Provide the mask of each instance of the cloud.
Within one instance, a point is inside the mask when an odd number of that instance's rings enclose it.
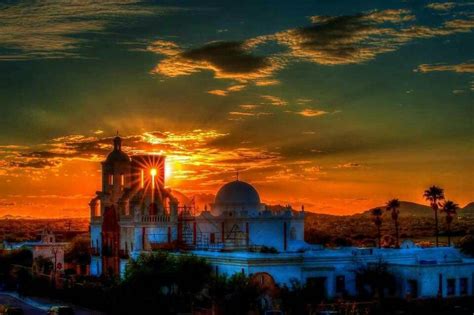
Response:
[[[248,46],[245,42],[212,42],[199,47],[187,50],[179,50],[173,46],[174,51],[170,52],[169,49],[148,49],[163,54],[167,57],[160,61],[152,71],[152,73],[172,77],[188,75],[203,71],[210,71],[214,73],[214,77],[220,79],[232,79],[241,82],[255,81],[265,79],[271,76],[274,72],[282,67],[282,62],[276,58],[256,55],[251,53]]]
[[[236,111],[232,111],[228,113],[231,115],[240,116],[258,116],[267,115],[271,115],[271,113],[265,112],[248,112]]]
[[[449,20],[436,27],[420,25],[410,10],[404,9],[390,9],[343,16],[310,16],[311,25],[289,29],[272,34],[262,35],[242,41],[225,41],[211,42],[195,48],[185,49],[173,42],[158,40],[149,45],[148,50],[164,56],[151,72],[168,77],[185,76],[204,71],[211,71],[216,79],[228,79],[245,84],[253,84],[257,86],[269,86],[281,83],[273,77],[277,71],[294,62],[303,61],[326,65],[339,65],[364,63],[374,59],[380,54],[392,52],[415,40],[468,32],[474,28],[474,20],[469,17],[465,19],[459,18]],[[256,49],[263,45],[275,47],[274,42],[287,50],[278,49],[260,56],[255,53]],[[225,89],[214,89],[207,92],[219,96],[226,96],[233,90]],[[271,102],[280,107],[287,102]]]
[[[242,104],[238,106],[241,108],[247,110],[251,110],[255,109],[259,107],[259,105],[251,104]]]
[[[456,5],[455,3],[451,2],[445,2],[443,3],[431,3],[425,6],[427,7],[427,8],[439,11],[446,11],[455,7]]]
[[[275,40],[280,44],[289,48],[288,54],[291,58],[326,65],[336,65],[362,63],[373,59],[380,54],[394,51],[403,45],[415,39],[430,38],[437,36],[444,36],[457,33],[468,32],[474,27],[474,21],[461,19],[447,21],[441,26],[436,28],[411,24],[416,20],[409,10],[399,9],[401,10],[390,10],[378,11],[349,16],[311,16],[312,25],[288,30],[271,35],[261,37],[259,42]]]
[[[230,115],[245,116],[254,116],[255,114],[256,113],[248,112],[242,112],[232,111],[234,112],[229,112]]]
[[[206,92],[209,94],[210,94],[218,96],[227,96],[228,94],[229,93],[225,90],[221,90],[217,89],[215,90],[210,90]]]
[[[256,86],[269,86],[276,85],[280,84],[280,81],[275,79],[263,79],[261,80],[256,80],[255,83]]]
[[[313,101],[312,99],[304,98],[300,98],[296,100],[296,103],[299,105],[303,105],[309,103]]]
[[[416,70],[414,71],[423,73],[432,72],[438,72],[442,71],[446,72],[467,73],[474,73],[474,63],[463,63],[459,64],[454,64],[450,65],[446,64],[425,64],[419,65]]]
[[[48,159],[26,159],[28,160],[20,161],[13,161],[9,163],[9,167],[14,168],[36,168],[40,169],[49,168],[55,167],[60,165],[62,163],[59,161]]]
[[[225,89],[226,90],[219,89],[207,91],[207,93],[219,96],[226,96],[230,93],[233,92],[237,92],[242,90],[247,86],[243,84],[238,84],[240,85],[232,85]]]
[[[180,47],[175,43],[171,41],[161,40],[155,40],[155,41],[148,45],[146,49],[147,51],[152,52],[157,54],[161,54],[167,56],[174,56],[180,54],[182,51]]]
[[[336,166],[334,167],[340,169],[355,168],[359,168],[363,166],[359,163],[349,162],[350,163],[339,164]]]
[[[239,105],[239,107],[244,110],[242,111],[233,111],[229,112],[230,117],[229,120],[237,121],[241,121],[246,119],[244,118],[255,117],[256,117],[272,115],[272,113],[266,112],[259,112],[253,111],[259,106],[257,105],[247,104]]]
[[[297,113],[302,116],[307,117],[313,117],[325,115],[329,113],[329,112],[321,110],[307,109],[305,109],[298,112]]]
[[[178,133],[170,132],[150,131],[132,135],[123,136],[123,150],[131,155],[142,154],[161,154],[166,156],[167,161],[173,165],[173,180],[187,179],[179,187],[198,189],[204,187],[216,185],[217,181],[222,181],[222,175],[234,172],[236,168],[243,170],[255,170],[267,168],[280,158],[280,154],[263,148],[241,146],[244,144],[237,144],[230,147],[220,147],[212,144],[218,139],[228,136],[228,134],[218,132],[214,130],[196,130]],[[83,135],[69,135],[52,139],[48,142],[27,148],[11,145],[8,152],[0,152],[0,176],[9,176],[14,177],[25,176],[29,179],[34,180],[45,179],[47,174],[57,176],[58,170],[76,161],[92,163],[96,165],[105,159],[107,155],[112,149],[112,137],[100,135],[89,136]],[[237,111],[231,115],[242,116],[259,116],[269,114],[261,112],[252,112],[247,115]],[[62,176],[67,176],[64,172]]]
[[[459,7],[470,6],[474,5],[474,2],[438,2],[434,3],[431,3],[425,6],[427,8],[438,11],[448,11],[455,8]]]
[[[87,43],[87,39],[76,35],[90,33],[96,34],[104,32],[111,26],[130,16],[142,16],[172,10],[172,8],[151,8],[150,6],[138,5],[138,1],[128,0],[115,0],[95,1],[91,0],[63,2],[51,0],[44,1],[12,2],[5,4],[0,4],[0,47],[3,48],[0,60],[6,61],[11,60],[24,60],[44,58],[54,58],[81,57],[79,49]]]
[[[289,103],[288,102],[279,97],[271,95],[261,95],[260,97],[267,101],[272,105],[277,106],[285,106]]]

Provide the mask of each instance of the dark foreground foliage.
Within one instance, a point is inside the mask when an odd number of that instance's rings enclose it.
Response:
[[[253,277],[240,273],[230,277],[219,275],[202,259],[195,256],[163,252],[157,252],[151,255],[145,255],[129,263],[122,281],[115,278],[76,277],[74,281],[64,283],[63,287],[55,288],[49,278],[32,276],[30,269],[21,267],[18,263],[26,264],[30,262],[25,252],[16,252],[13,257],[3,258],[0,262],[13,261],[17,267],[10,269],[11,283],[15,283],[21,295],[41,296],[60,300],[111,314],[214,314],[218,315],[263,314],[265,309],[280,309],[287,315],[342,314],[472,314],[474,307],[473,297],[448,299],[416,300],[403,300],[392,297],[391,291],[394,280],[383,261],[355,270],[360,286],[362,297],[356,300],[344,299],[330,301],[310,282],[302,284],[294,280],[289,287],[262,287]]]

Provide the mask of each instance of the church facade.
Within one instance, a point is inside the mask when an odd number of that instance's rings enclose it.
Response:
[[[404,242],[400,249],[355,248],[325,249],[317,245],[311,245],[304,242],[304,209],[296,212],[289,207],[281,211],[273,211],[261,202],[257,190],[250,184],[237,180],[223,185],[216,194],[215,201],[197,215],[192,206],[181,205],[170,189],[165,187],[165,157],[156,155],[139,155],[130,157],[122,150],[120,137],[115,137],[113,150],[102,164],[102,188],[90,202],[91,219],[90,230],[92,252],[91,275],[122,274],[129,259],[134,259],[140,254],[162,249],[177,249],[205,258],[213,267],[216,273],[231,275],[239,272],[262,278],[262,281],[288,285],[294,280],[304,283],[311,283],[328,297],[347,295],[357,295],[360,289],[357,282],[356,269],[383,261],[397,278],[396,295],[423,297],[472,295],[474,291],[474,259],[463,256],[457,249],[451,247],[437,248],[420,248],[409,242]]]

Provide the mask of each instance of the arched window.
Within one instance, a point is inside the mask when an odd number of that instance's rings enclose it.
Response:
[[[100,217],[101,213],[101,201],[102,200],[98,199],[95,206],[94,213],[94,214],[96,217]]]
[[[121,188],[123,188],[125,184],[125,178],[124,174],[121,174],[120,177],[120,182]]]
[[[157,215],[158,211],[158,205],[155,203],[151,203],[149,207],[149,215]]]
[[[113,174],[109,174],[108,177],[108,183],[111,187],[114,183],[114,181]]]

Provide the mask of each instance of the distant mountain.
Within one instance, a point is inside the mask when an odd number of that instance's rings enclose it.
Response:
[[[400,201],[400,209],[399,207],[401,217],[433,217],[433,210],[429,206],[407,201]],[[370,211],[373,209],[370,209],[358,215],[367,216],[371,215]],[[384,210],[385,215],[389,215],[389,211],[385,211],[386,206],[384,205],[378,207]]]
[[[30,216],[21,216],[9,215],[9,214],[0,217],[0,220],[25,220],[34,219],[34,217]]]
[[[474,216],[474,202],[470,202],[460,210],[458,212],[459,215],[466,216]]]

